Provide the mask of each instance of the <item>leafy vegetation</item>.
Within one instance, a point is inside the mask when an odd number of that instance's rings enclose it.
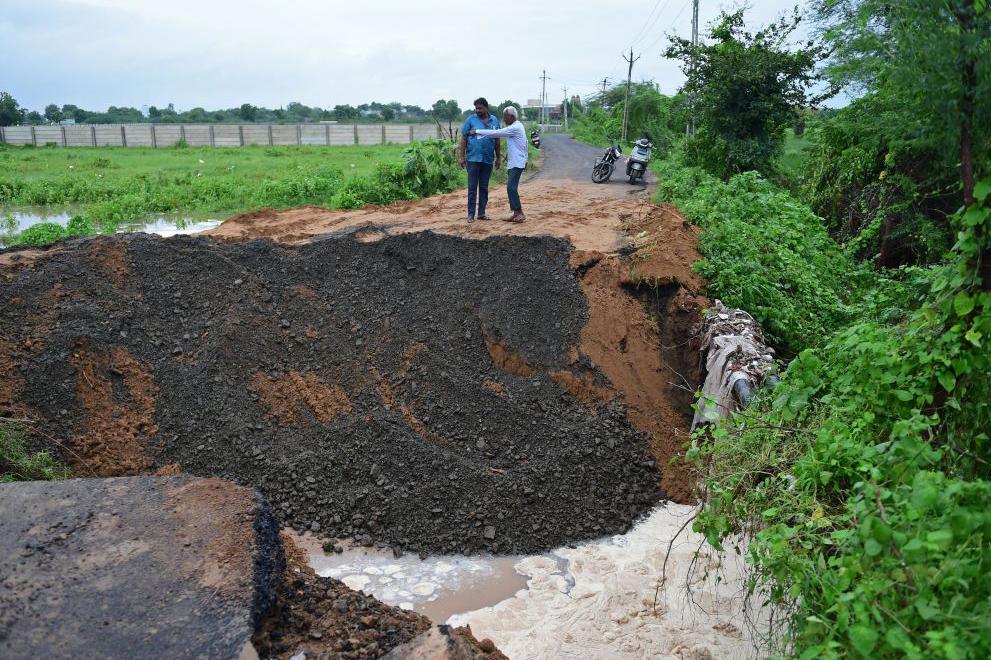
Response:
[[[369,147],[248,147],[226,150],[200,148],[170,149],[81,149],[59,150],[0,148],[0,205],[79,205],[79,212],[65,229],[51,222],[34,226],[7,242],[41,245],[69,236],[116,230],[122,225],[156,213],[182,213],[201,216],[207,213],[234,213],[266,206],[281,208],[310,204],[349,208],[415,198],[455,189],[463,180],[448,143],[428,142],[404,146],[393,145]]]
[[[697,138],[739,120],[743,141],[765,139],[764,129],[747,123],[748,102],[726,107],[720,95],[696,95],[702,120],[697,137],[677,146],[658,167],[661,199],[673,201],[701,228],[699,272],[706,276],[711,294],[753,312],[776,342],[792,355],[777,387],[761,392],[753,405],[693,441],[688,457],[698,464],[704,504],[693,526],[718,548],[746,535],[751,589],[784,614],[784,627],[773,634],[774,651],[803,658],[859,657],[982,658],[991,646],[991,467],[991,182],[987,175],[991,16],[985,0],[905,1],[823,0],[814,3],[830,55],[826,71],[835,87],[857,84],[862,93],[844,109],[817,112],[787,161],[773,148],[765,165],[746,164],[787,185],[787,190],[754,170],[740,174],[698,149]],[[783,93],[775,100],[805,123],[807,111]],[[730,85],[750,85],[752,76],[726,73]],[[758,59],[761,54],[733,47],[734,56]],[[736,70],[747,75],[753,64],[742,60]]]
[[[671,97],[661,94],[653,83],[635,83],[631,86],[628,134],[631,142],[645,136],[652,140],[657,154],[666,154],[684,131],[687,118],[684,108],[684,96]],[[618,85],[608,90],[580,113],[574,115],[571,130],[576,139],[598,146],[606,146],[618,142],[622,133],[622,120],[624,112],[626,90],[625,85]]]
[[[69,477],[69,470],[47,451],[32,452],[26,447],[24,423],[0,417],[0,483],[18,481],[63,479]]]
[[[728,304],[746,309],[758,320],[766,332],[784,349],[794,352],[804,348],[811,338],[824,336],[848,318],[853,266],[840,248],[828,235],[820,219],[805,205],[754,172],[737,175],[725,183],[701,168],[684,165],[680,156],[658,163],[660,199],[675,202],[686,217],[704,229],[699,240],[699,249],[704,258],[693,266],[707,281],[710,292]]]
[[[794,17],[770,24],[752,35],[745,30],[743,9],[730,14],[723,13],[712,27],[709,36],[712,42],[695,45],[685,39],[674,37],[666,57],[680,59],[687,79],[683,92],[691,99],[690,106],[698,125],[697,131],[684,146],[693,164],[702,165],[713,174],[725,179],[739,172],[756,171],[769,176],[773,171],[773,162],[781,154],[786,130],[795,120],[795,109],[818,100],[808,96],[807,89],[818,80],[813,70],[823,51],[822,46],[811,44],[793,50],[784,47],[800,22],[797,8]]]

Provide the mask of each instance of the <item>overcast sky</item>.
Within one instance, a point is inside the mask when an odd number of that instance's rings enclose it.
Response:
[[[549,100],[562,99],[564,84],[570,93],[589,94],[604,76],[615,82],[625,78],[626,66],[619,53],[632,45],[639,58],[634,67],[634,80],[654,79],[667,94],[676,91],[683,79],[676,64],[660,57],[669,33],[690,35],[691,0],[594,0],[501,2],[490,0],[298,0],[294,2],[263,0],[1,0],[0,5],[0,91],[9,91],[25,108],[41,110],[47,103],[70,103],[100,111],[109,106],[175,105],[181,111],[200,105],[208,109],[233,107],[245,102],[275,108],[292,101],[321,106],[397,101],[427,107],[439,98],[454,98],[465,108],[479,94],[496,103],[508,98],[520,102],[539,97],[541,69],[547,70]],[[748,24],[764,23],[805,0],[758,0],[748,12]],[[723,8],[737,7],[735,0],[701,0],[700,21],[704,27]]]

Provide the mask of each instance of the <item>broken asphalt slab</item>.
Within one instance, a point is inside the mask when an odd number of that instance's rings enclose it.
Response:
[[[11,659],[44,657],[159,658],[257,658],[250,641],[259,619],[272,603],[284,561],[277,527],[268,503],[255,491],[223,480],[181,477],[136,477],[0,484],[0,657]]]

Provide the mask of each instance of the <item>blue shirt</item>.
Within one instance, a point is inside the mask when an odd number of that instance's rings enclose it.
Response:
[[[465,121],[461,131],[467,141],[466,158],[467,162],[480,162],[492,165],[495,159],[495,140],[482,137],[467,135],[471,129],[500,129],[500,122],[490,113],[486,123],[473,112]]]

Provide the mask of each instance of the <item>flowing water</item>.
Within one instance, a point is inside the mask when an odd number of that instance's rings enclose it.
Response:
[[[742,553],[716,553],[689,527],[696,508],[664,502],[625,534],[559,548],[543,554],[511,557],[473,556],[429,556],[422,560],[412,553],[396,558],[391,552],[343,545],[343,553],[324,552],[319,541],[308,534],[297,539],[309,556],[310,564],[319,575],[334,577],[389,604],[418,611],[437,623],[468,624],[477,638],[490,637],[512,660],[557,657],[580,657],[617,659],[706,657],[721,658],[759,658],[752,633],[766,631],[769,612],[748,604]],[[660,585],[661,573],[668,576]]]

